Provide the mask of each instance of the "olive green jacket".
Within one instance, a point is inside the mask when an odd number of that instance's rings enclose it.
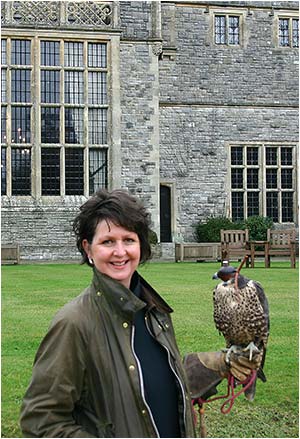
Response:
[[[43,340],[36,355],[31,382],[25,395],[21,410],[20,426],[25,437],[142,437],[158,437],[158,433],[150,410],[144,397],[143,382],[139,363],[133,348],[134,327],[133,318],[136,312],[146,306],[145,302],[136,297],[129,289],[94,269],[94,277],[91,285],[79,296],[63,307],[56,315],[47,334]],[[180,398],[183,415],[182,437],[195,437],[190,394],[187,385],[187,379],[176,343],[170,315],[171,309],[145,280],[141,278],[144,296],[148,305],[147,326],[158,342],[167,349],[170,365],[180,384]]]

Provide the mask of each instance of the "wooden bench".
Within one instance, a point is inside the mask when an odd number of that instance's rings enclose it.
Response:
[[[267,234],[267,242],[268,240],[267,249],[267,266],[270,267],[270,260],[272,256],[287,256],[290,258],[291,266],[292,268],[296,268],[296,230],[294,229],[278,230],[280,229],[268,229]]]
[[[175,246],[175,262],[192,261],[198,261],[198,262],[207,260],[212,261],[216,261],[220,259],[220,243],[176,243]]]
[[[17,244],[2,244],[1,247],[1,263],[2,265],[9,264],[19,264],[20,262],[20,252],[19,245]]]
[[[251,268],[254,268],[255,260],[256,257],[264,257],[265,265],[266,269],[268,266],[268,241],[256,241],[252,240],[254,241],[250,241],[251,259]]]
[[[229,261],[233,259],[243,259],[247,254],[246,266],[249,267],[249,260],[251,256],[251,252],[249,244],[249,229],[241,230],[224,230],[223,228],[220,232],[221,236],[221,259],[222,265],[224,260]]]

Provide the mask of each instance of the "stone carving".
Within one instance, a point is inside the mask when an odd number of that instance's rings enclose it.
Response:
[[[66,22],[70,24],[100,26],[111,24],[112,8],[109,4],[98,3],[94,1],[88,2],[66,2]]]
[[[153,53],[155,56],[159,56],[162,52],[162,44],[161,42],[157,42],[157,43],[152,44],[152,49]]]
[[[45,26],[66,27],[79,26],[83,28],[84,26],[101,28],[111,26],[112,22],[113,8],[112,4],[106,2],[92,1],[13,1],[11,2],[5,1],[1,3],[1,16],[2,24],[16,26],[20,25],[25,26]]]
[[[17,1],[11,3],[11,15],[12,23],[17,24],[35,24],[56,25],[59,23],[60,15],[60,6],[59,2],[51,1],[50,2],[46,1],[41,2],[29,1]]]

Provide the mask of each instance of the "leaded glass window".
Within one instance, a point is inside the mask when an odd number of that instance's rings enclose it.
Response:
[[[7,102],[7,70],[6,68],[2,68],[1,71],[1,103],[3,104]]]
[[[299,19],[290,17],[283,17],[278,19],[278,43],[280,47],[290,47],[299,48]]]
[[[278,192],[267,192],[266,197],[266,215],[271,218],[272,218],[274,222],[278,222],[279,221],[278,210]]]
[[[42,185],[42,195],[60,195],[60,148],[48,148],[44,147],[41,151],[41,163]]]
[[[67,148],[65,150],[65,185],[66,195],[80,195],[84,193],[83,168],[84,164],[83,163],[83,149]]]
[[[5,148],[1,148],[1,195],[6,195],[7,191],[7,149]]]
[[[31,68],[24,68],[24,66],[31,66],[31,40],[11,39],[11,51],[10,56],[11,60],[10,64],[14,66],[11,69],[11,78],[10,87],[7,87],[11,93],[10,97],[11,105],[11,137],[10,141],[15,144],[30,143],[31,141],[31,110],[32,106],[31,87]],[[7,53],[6,58],[8,63],[8,55]],[[24,157],[27,157],[25,153]]]
[[[11,64],[14,65],[30,65],[31,63],[31,42],[30,40],[26,40],[12,39],[11,42],[12,46],[11,57]]]
[[[60,42],[56,41],[41,41],[41,66],[60,66]]]
[[[268,147],[266,150],[266,165],[277,165],[278,149],[275,147]]]
[[[214,18],[215,34],[215,44],[220,45],[240,45],[240,16],[236,15],[216,14]]]
[[[107,109],[101,109],[89,108],[89,143],[93,145],[98,144],[107,144]]]
[[[293,19],[292,22],[292,47],[299,47],[299,19]]]
[[[83,67],[83,43],[81,42],[65,42],[64,45],[64,63],[65,67]]]
[[[259,215],[259,192],[252,192],[248,191],[247,194],[247,209],[248,217]]]
[[[6,127],[7,99],[7,40],[2,38],[1,43],[1,67],[2,65],[1,72],[1,143],[7,143]]]
[[[89,104],[106,104],[107,102],[107,92],[106,73],[104,72],[97,72],[91,71],[93,72],[89,72],[88,89],[88,98]]]
[[[216,15],[215,18],[215,43],[218,44],[226,44],[226,16],[224,15]]]
[[[99,189],[107,187],[107,149],[90,149],[89,154],[89,194],[91,195]]]
[[[258,182],[259,176],[259,169],[257,168],[248,168],[247,171],[247,188],[250,189],[258,189],[259,187],[259,180]]]
[[[12,182],[12,195],[31,195],[31,149],[27,148],[12,148],[11,153]]]
[[[276,188],[278,187],[277,172],[277,168],[274,169],[270,168],[271,169],[266,169],[266,187],[267,189]]]
[[[64,81],[65,89],[65,104],[84,104],[84,73],[81,71],[75,71],[65,71],[65,83]]]
[[[281,194],[282,200],[282,222],[293,222],[294,220],[293,216],[294,196],[293,192],[284,192]]]
[[[274,222],[293,222],[295,217],[296,203],[295,205],[296,194],[295,171],[296,167],[295,162],[295,147],[290,145],[286,146],[276,145],[246,145],[232,146],[230,150],[231,186],[231,212],[233,220],[241,220],[254,215],[270,216]]]
[[[30,130],[31,122],[31,107],[15,106],[11,106],[11,118],[12,122],[11,137],[11,142],[16,144],[17,143],[31,143],[31,128]]]
[[[54,107],[41,107],[41,143],[60,143],[60,108]]]
[[[41,103],[60,103],[60,71],[52,70],[41,70]]]
[[[247,165],[258,165],[258,149],[257,147],[253,147],[249,146],[248,148],[247,146]]]
[[[234,165],[243,165],[243,147],[237,146],[239,147],[232,147],[231,150],[231,164]]]
[[[108,81],[107,42],[91,42],[84,39],[75,41],[34,37],[8,38],[1,39],[2,81],[1,140],[8,162],[3,162],[10,175],[6,175],[7,185],[3,186],[8,196],[17,195],[47,196],[88,195],[98,188],[107,186],[108,166],[108,131],[107,124],[109,104]],[[36,128],[32,136],[32,126]],[[7,124],[7,117],[11,118]]]
[[[84,135],[84,122],[83,124],[84,117],[83,108],[65,108],[65,143],[76,144],[82,144]]]
[[[1,64],[2,66],[7,64],[7,41],[6,39],[2,39],[1,42]]]
[[[7,108],[4,106],[2,106],[1,109],[1,143],[3,144],[7,144],[7,136],[6,129],[7,113]]]
[[[2,148],[1,169],[2,195],[31,195],[31,127],[32,105],[31,86],[32,88],[32,45],[30,39],[14,38],[6,38],[1,40],[1,58],[2,64],[1,75],[2,97],[1,118],[1,143],[7,147]],[[8,114],[11,120],[7,123]]]
[[[282,168],[281,171],[281,185],[282,189],[292,189],[293,187],[293,169],[289,168]]]
[[[281,165],[293,166],[293,149],[289,147],[281,147],[280,152],[281,150]]]
[[[243,179],[244,169],[234,168],[233,168],[231,172],[231,184],[232,188],[243,188]]]
[[[11,101],[14,103],[27,103],[31,102],[31,70],[15,69],[11,71]]]
[[[234,213],[233,219],[237,221],[239,220],[243,220],[244,218],[244,193],[242,192],[232,192],[231,198],[232,210]]]
[[[238,45],[239,43],[239,17],[237,16],[229,16],[228,19],[228,44],[231,45]]]
[[[88,67],[101,68],[106,68],[107,66],[107,51],[106,44],[96,43],[89,43],[88,46]]]

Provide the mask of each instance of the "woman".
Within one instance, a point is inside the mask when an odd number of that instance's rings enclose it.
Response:
[[[98,192],[84,204],[74,222],[78,248],[82,255],[83,261],[93,268],[92,284],[79,296],[66,305],[57,313],[37,353],[31,382],[24,398],[21,413],[21,426],[24,437],[195,437],[190,394],[186,375],[176,343],[170,315],[172,309],[136,271],[139,264],[145,262],[150,258],[151,250],[148,238],[150,230],[150,216],[140,202],[125,191],[117,190],[110,192],[104,190]],[[196,387],[199,395],[211,388],[227,375],[229,368],[225,363],[223,353],[218,352],[190,358],[189,371],[196,371],[197,380]],[[241,366],[246,377],[253,365]],[[203,370],[207,375],[201,379]]]

